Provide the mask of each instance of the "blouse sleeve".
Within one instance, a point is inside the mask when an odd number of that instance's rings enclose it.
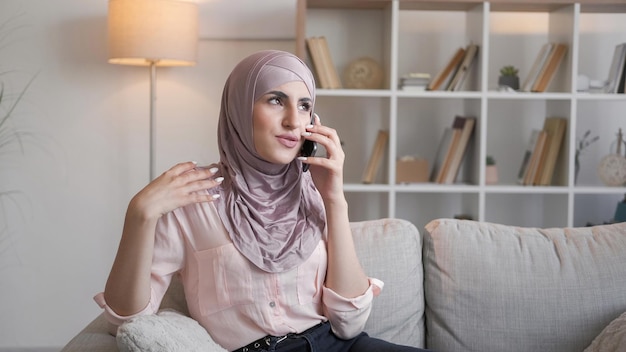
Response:
[[[349,298],[342,297],[332,290],[324,286],[322,298],[326,315],[331,323],[333,332],[339,337],[345,339],[350,339],[362,332],[371,310],[373,298],[379,295],[384,285],[383,281],[373,278],[369,278],[369,286],[365,293],[360,296]]]
[[[98,293],[94,298],[97,304],[104,310],[105,316],[109,322],[115,325],[120,325],[136,316],[156,313],[167,290],[174,274],[183,268],[185,251],[185,247],[182,232],[177,220],[173,211],[162,216],[159,220],[156,227],[154,250],[151,272],[151,295],[147,306],[140,311],[132,315],[126,316],[122,316],[117,314],[109,307],[104,298],[103,292]]]

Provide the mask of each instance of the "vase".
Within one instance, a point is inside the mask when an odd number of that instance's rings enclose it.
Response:
[[[519,77],[517,76],[500,76],[498,80],[498,85],[501,86],[507,86],[515,90],[519,90]]]
[[[498,183],[498,170],[496,165],[487,165],[485,171],[485,183],[489,185],[496,184]]]

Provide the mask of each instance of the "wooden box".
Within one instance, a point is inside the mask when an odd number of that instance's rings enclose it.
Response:
[[[429,177],[428,160],[424,159],[408,158],[402,158],[397,161],[396,168],[396,183],[421,183],[429,181]]]

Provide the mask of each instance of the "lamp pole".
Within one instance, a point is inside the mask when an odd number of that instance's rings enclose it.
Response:
[[[149,66],[150,79],[149,124],[149,181],[153,180],[156,176],[156,66],[194,66],[196,58],[198,31],[198,5],[192,1],[172,0],[109,0],[108,31],[109,63],[116,64],[144,66]]]
[[[157,60],[149,60],[150,78],[150,99],[149,110],[150,116],[149,125],[149,137],[150,141],[149,152],[149,181],[154,180],[155,176],[156,154],[155,150],[156,148],[156,122],[155,113],[156,91],[156,66]]]

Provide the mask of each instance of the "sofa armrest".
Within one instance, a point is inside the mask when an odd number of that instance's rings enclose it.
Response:
[[[103,314],[101,314],[93,320],[62,349],[61,352],[81,352],[85,351],[98,352],[118,352],[118,349],[116,339],[110,332],[111,324],[106,319]]]

